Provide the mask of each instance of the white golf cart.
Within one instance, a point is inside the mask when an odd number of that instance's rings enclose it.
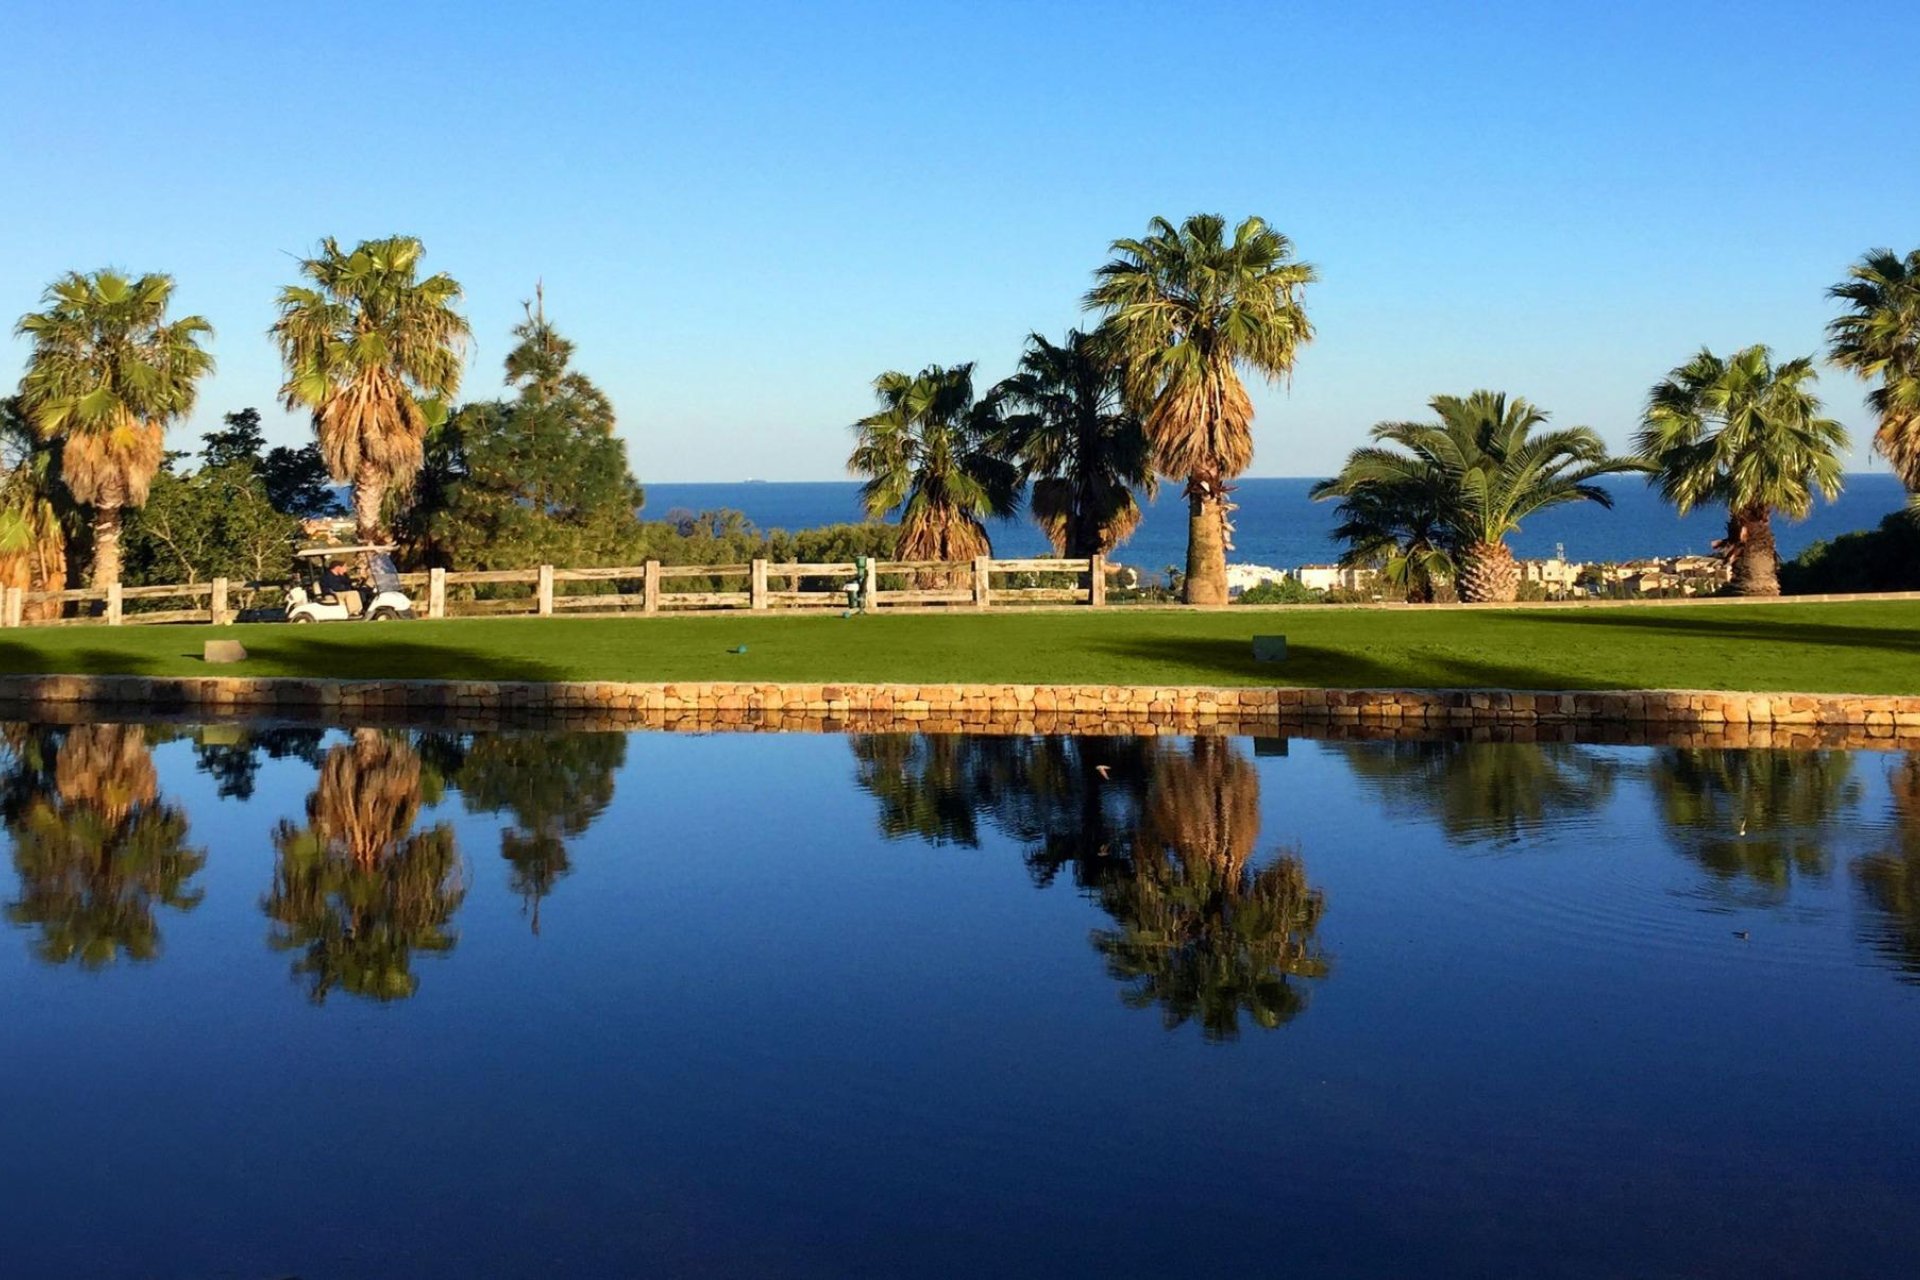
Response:
[[[351,545],[302,548],[294,553],[300,580],[286,592],[286,620],[296,623],[355,620],[378,621],[413,619],[413,603],[405,593],[390,555],[393,545]]]

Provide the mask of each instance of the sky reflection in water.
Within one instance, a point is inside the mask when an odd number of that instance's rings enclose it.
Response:
[[[0,792],[9,850],[0,992],[7,1014],[9,1274],[125,1276],[699,1272],[718,1274],[1486,1274],[1827,1274],[1910,1269],[1920,1118],[1898,1084],[1920,1043],[1920,761],[1900,755],[1297,740],[500,734],[108,725],[3,729]]]

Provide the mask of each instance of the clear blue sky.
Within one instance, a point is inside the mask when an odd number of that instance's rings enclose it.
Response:
[[[220,369],[178,448],[232,407],[261,406],[276,441],[304,439],[306,424],[272,406],[281,375],[267,331],[274,293],[320,236],[420,235],[431,265],[463,280],[477,341],[464,394],[493,395],[519,302],[544,277],[550,315],[579,345],[579,364],[613,394],[642,481],[837,478],[878,371],[977,359],[982,384],[1009,371],[1026,331],[1063,332],[1111,239],[1193,211],[1265,215],[1322,271],[1308,304],[1319,331],[1290,388],[1259,391],[1255,475],[1326,474],[1375,420],[1415,416],[1432,393],[1501,387],[1625,443],[1647,385],[1702,344],[1814,351],[1831,310],[1822,293],[1865,248],[1920,246],[1920,85],[1907,54],[1920,43],[1920,5],[1803,3],[1263,3],[361,4],[59,3],[11,5],[1,46],[0,314],[18,317],[57,273],[109,264],[176,275],[181,305],[215,322]],[[1860,385],[1829,371],[1823,393],[1864,440]],[[25,349],[8,337],[8,380]]]

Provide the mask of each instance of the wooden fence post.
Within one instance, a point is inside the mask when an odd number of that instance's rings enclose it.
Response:
[[[643,612],[649,614],[658,613],[660,605],[660,564],[657,560],[649,559],[645,564],[643,592]]]
[[[123,621],[123,608],[122,585],[118,582],[112,582],[106,588],[105,622],[111,626],[121,625]]]
[[[1106,561],[1104,555],[1096,553],[1089,558],[1090,575],[1089,596],[1089,604],[1096,608],[1106,606]]]
[[[230,622],[228,606],[229,580],[223,576],[213,579],[209,605],[209,621],[215,625],[224,625]]]
[[[4,604],[0,606],[0,625],[11,628],[23,626],[24,613],[24,588],[12,586],[5,589]]]
[[[990,559],[986,556],[976,556],[972,562],[972,601],[975,607],[988,608],[990,603]]]
[[[446,617],[446,570],[442,567],[429,568],[427,615],[428,619],[442,619]]]
[[[865,570],[861,592],[863,608],[872,609],[877,606],[878,578],[877,561],[870,557],[865,560]]]
[[[544,617],[552,616],[554,609],[554,567],[550,564],[543,564],[538,567],[536,583],[536,615]]]
[[[763,611],[769,608],[768,591],[768,561],[757,558],[751,561],[750,570],[750,609],[758,611]]]

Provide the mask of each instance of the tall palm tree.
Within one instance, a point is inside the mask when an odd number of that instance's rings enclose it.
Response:
[[[208,322],[196,314],[168,321],[174,280],[158,273],[134,277],[107,268],[90,274],[72,273],[51,284],[43,295],[45,310],[22,317],[16,331],[33,345],[20,387],[21,404],[41,437],[61,441],[61,477],[76,501],[93,509],[92,585],[98,589],[119,581],[120,535],[124,508],[144,506],[152,479],[163,461],[165,428],[192,410],[200,378],[213,369],[213,359],[200,344],[213,333]]]
[[[1774,365],[1765,345],[1754,345],[1723,361],[1705,348],[1652,389],[1637,444],[1663,494],[1683,513],[1701,503],[1719,503],[1728,510],[1727,537],[1716,546],[1732,563],[1732,590],[1739,595],[1776,596],[1780,594],[1772,515],[1777,511],[1799,520],[1809,513],[1816,490],[1830,501],[1841,491],[1847,433],[1837,421],[1821,416],[1821,403],[1810,388],[1816,376],[1810,357]]]
[[[423,441],[430,426],[445,418],[447,404],[458,391],[469,325],[455,310],[462,287],[447,273],[417,278],[424,245],[412,236],[370,240],[345,253],[330,236],[300,270],[311,284],[289,285],[280,292],[278,320],[271,331],[281,348],[288,376],[281,393],[288,409],[310,409],[321,452],[336,482],[351,483],[357,534],[364,543],[383,540],[383,509],[390,491],[407,486],[423,462]]]
[[[1157,469],[1171,478],[1183,478],[1189,507],[1189,541],[1185,596],[1188,603],[1214,605],[1227,603],[1228,483],[1251,463],[1253,407],[1238,372],[1243,367],[1271,380],[1289,377],[1299,348],[1313,337],[1300,295],[1316,277],[1313,266],[1294,260],[1292,242],[1255,216],[1241,222],[1228,242],[1225,220],[1215,214],[1192,215],[1177,228],[1163,217],[1153,219],[1144,238],[1113,241],[1114,259],[1099,269],[1086,305],[1103,310],[1125,373],[1127,396],[1144,421]]]
[[[1888,248],[1871,250],[1848,270],[1849,280],[1829,288],[1829,296],[1848,304],[1851,309],[1828,324],[1830,359],[1865,380],[1879,379],[1867,401],[1880,420],[1874,442],[1910,491],[1920,494],[1920,248],[1902,257]]]
[[[57,591],[65,587],[68,562],[68,523],[73,508],[59,476],[59,444],[40,438],[15,396],[0,400],[0,587],[18,587],[26,591]],[[58,604],[29,606],[29,617],[57,616]]]
[[[877,517],[902,510],[896,553],[900,559],[963,562],[991,551],[985,519],[1011,515],[1017,506],[1018,475],[1015,467],[993,450],[990,406],[975,401],[971,363],[948,367],[933,365],[913,375],[895,371],[882,374],[873,383],[883,408],[854,424],[859,439],[849,459],[849,470],[868,478],[860,493],[867,514]]]
[[[1593,481],[1604,475],[1640,469],[1636,461],[1610,457],[1600,437],[1588,426],[1536,432],[1549,415],[1524,399],[1481,389],[1466,396],[1437,395],[1430,402],[1438,423],[1392,422],[1377,424],[1371,432],[1375,444],[1354,450],[1339,476],[1316,490],[1316,496],[1356,497],[1378,509],[1407,505],[1402,520],[1427,524],[1425,505],[1437,501],[1444,504],[1444,548],[1457,568],[1460,599],[1473,603],[1510,602],[1516,597],[1520,570],[1505,540],[1527,516],[1546,508],[1585,500],[1611,507],[1611,496]]]
[[[1030,512],[1060,555],[1078,558],[1108,552],[1132,534],[1142,516],[1133,490],[1155,491],[1151,452],[1141,418],[1125,404],[1122,375],[1104,335],[1071,330],[1059,346],[1037,333],[1030,334],[1016,373],[995,386],[989,397],[998,410],[997,449],[1016,462],[1030,482]]]
[[[1347,545],[1340,563],[1352,566],[1378,566],[1386,579],[1402,588],[1408,603],[1433,603],[1438,583],[1456,576],[1447,517],[1452,493],[1445,476],[1437,468],[1409,460],[1400,478],[1359,482],[1345,474],[1315,485],[1309,494],[1316,502],[1337,496],[1339,521],[1331,536]]]

